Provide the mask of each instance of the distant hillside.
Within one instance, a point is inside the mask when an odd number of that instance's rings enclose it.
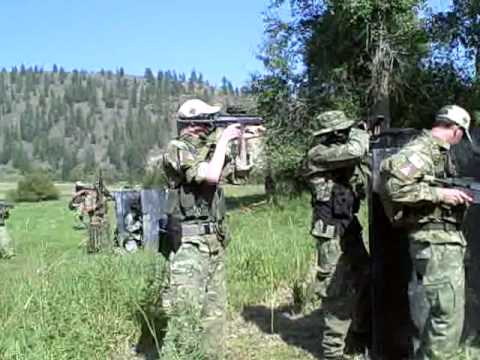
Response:
[[[202,74],[194,71],[187,77],[174,71],[160,71],[156,74],[147,68],[143,77],[128,76],[121,68],[115,72],[103,70],[97,73],[75,70],[67,74],[62,67],[53,66],[52,71],[22,66],[0,71],[0,178],[20,172],[27,172],[34,168],[45,168],[57,179],[66,180],[85,179],[95,172],[95,168],[102,167],[109,177],[117,179],[132,178],[138,179],[143,175],[147,153],[161,149],[176,132],[175,112],[181,102],[192,97],[200,98],[209,103],[220,102],[225,105],[249,101],[245,90],[235,89],[225,77],[220,87],[216,88],[203,78]]]

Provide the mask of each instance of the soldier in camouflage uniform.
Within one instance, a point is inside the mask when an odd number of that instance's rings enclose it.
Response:
[[[87,223],[85,218],[86,214],[88,216],[87,212],[85,210],[85,200],[89,192],[94,191],[91,189],[87,189],[85,185],[79,182],[75,182],[75,192],[72,197],[71,201],[69,202],[68,206],[70,210],[75,211],[75,222],[74,229],[87,229]]]
[[[322,350],[325,359],[341,359],[363,353],[368,336],[368,291],[369,257],[362,240],[362,228],[356,216],[361,200],[364,196],[368,172],[362,163],[368,152],[369,146],[369,134],[364,130],[354,127],[355,121],[347,118],[342,111],[327,111],[317,116],[315,120],[318,130],[314,134],[314,143],[308,152],[306,162],[307,180],[311,188],[313,214],[311,233],[316,240],[318,253],[315,289],[322,300],[323,316],[323,329]],[[357,344],[356,348],[346,350],[346,337],[349,332],[353,334]]]
[[[14,256],[14,251],[12,246],[12,242],[6,227],[6,220],[9,216],[9,208],[10,206],[4,203],[0,202],[0,259],[8,259]]]
[[[86,194],[84,202],[84,211],[88,214],[90,219],[88,228],[89,236],[87,247],[87,253],[93,253],[98,252],[103,249],[111,248],[113,244],[110,238],[110,232],[108,216],[108,205],[107,200],[111,198],[110,192],[104,188],[101,175],[100,174],[93,189]]]
[[[225,221],[225,201],[222,188],[218,185],[226,161],[226,154],[229,142],[239,137],[242,133],[238,124],[231,125],[224,129],[217,141],[216,134],[208,123],[192,123],[182,129],[178,138],[170,142],[164,155],[162,163],[169,182],[168,205],[168,242],[170,247],[168,283],[162,294],[163,308],[168,312],[175,306],[183,303],[193,307],[201,318],[206,348],[212,358],[222,358],[224,328],[227,296],[226,292],[225,255],[228,236]],[[184,119],[190,115],[211,114],[219,111],[219,107],[212,107],[198,100],[185,102],[179,110],[179,115]]]
[[[396,154],[384,160],[381,165],[381,172],[384,189],[385,206],[394,225],[406,228],[410,244],[410,254],[413,266],[412,279],[409,285],[409,298],[412,318],[419,332],[414,354],[414,359],[455,359],[464,322],[465,284],[464,258],[466,242],[460,228],[466,207],[472,200],[470,196],[461,190],[434,186],[431,179],[455,176],[455,170],[451,164],[449,153],[450,146],[460,142],[465,133],[471,142],[469,131],[470,116],[463,108],[452,105],[443,107],[437,114],[431,131],[427,130],[407,144]]]

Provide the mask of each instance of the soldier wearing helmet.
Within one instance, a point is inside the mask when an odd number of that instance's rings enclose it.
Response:
[[[455,176],[456,172],[452,164],[449,151],[451,146],[460,142],[465,134],[469,141],[472,141],[469,131],[470,116],[466,110],[456,105],[449,105],[441,108],[437,113],[431,130],[425,130],[396,153],[381,163],[381,173],[384,190],[384,201],[393,225],[403,227],[408,232],[409,248],[413,269],[408,292],[412,319],[418,330],[418,337],[412,358],[419,359],[439,359],[456,358],[463,326],[465,297],[465,279],[464,258],[466,242],[460,229],[466,208],[472,200],[469,194],[457,189],[442,188],[434,185],[429,179]]]
[[[369,136],[366,131],[354,126],[358,122],[349,118],[341,111],[327,111],[318,115],[313,121],[313,144],[307,154],[305,164],[305,175],[310,187],[313,212],[311,234],[317,243],[317,259],[315,280],[309,292],[314,292],[322,302],[323,316],[323,324],[322,350],[324,359],[343,359],[349,356],[363,355],[368,341],[369,322],[368,317],[368,304],[369,258],[362,239],[362,228],[357,218],[360,202],[364,197],[368,171],[362,164],[369,151]],[[347,333],[351,334],[352,343],[350,349],[346,348]]]

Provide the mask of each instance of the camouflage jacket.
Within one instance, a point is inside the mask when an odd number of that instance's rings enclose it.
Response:
[[[194,220],[216,221],[223,220],[225,213],[225,207],[222,189],[217,185],[206,184],[207,166],[215,150],[216,138],[217,134],[214,132],[209,135],[195,138],[187,134],[173,140],[168,144],[167,149],[163,156],[162,163],[165,173],[168,179],[170,191],[169,196],[169,213],[182,217],[182,221]]]
[[[369,171],[366,161],[369,149],[369,136],[366,131],[356,128],[351,128],[346,142],[326,145],[321,143],[314,146],[307,152],[305,173],[311,189],[313,198],[319,201],[326,201],[330,198],[332,189],[334,183],[340,181],[345,183],[351,187],[358,197],[362,197],[365,192]]]
[[[183,184],[201,184],[205,179],[205,166],[213,154],[215,147],[212,136],[203,136],[196,138],[189,135],[183,135],[175,139],[170,141],[163,156],[163,167],[169,183],[170,188],[177,188]]]
[[[389,216],[394,224],[406,226],[410,228],[421,228],[422,224],[447,222],[453,224],[461,224],[465,210],[465,206],[453,206],[441,203],[437,188],[428,180],[433,177],[442,178],[455,175],[455,170],[451,162],[449,154],[450,145],[440,139],[433,137],[431,131],[425,130],[420,135],[408,143],[397,153],[385,159],[380,166],[384,201]]]

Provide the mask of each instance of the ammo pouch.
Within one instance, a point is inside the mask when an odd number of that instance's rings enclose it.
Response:
[[[208,219],[210,216],[210,202],[208,198],[203,194],[199,193],[197,189],[193,187],[181,186],[178,191],[179,197],[179,201],[180,209],[185,220],[200,219]]]
[[[352,190],[348,187],[338,183],[334,183],[332,190],[332,197],[327,201],[313,201],[313,219],[312,230],[311,232],[313,236],[329,238],[338,237],[342,237],[346,230],[350,225],[351,221],[354,219],[355,207],[358,202],[355,198]]]
[[[343,185],[335,183],[333,187],[332,194],[332,213],[335,218],[348,218],[352,217],[354,208],[355,198],[352,190]]]

